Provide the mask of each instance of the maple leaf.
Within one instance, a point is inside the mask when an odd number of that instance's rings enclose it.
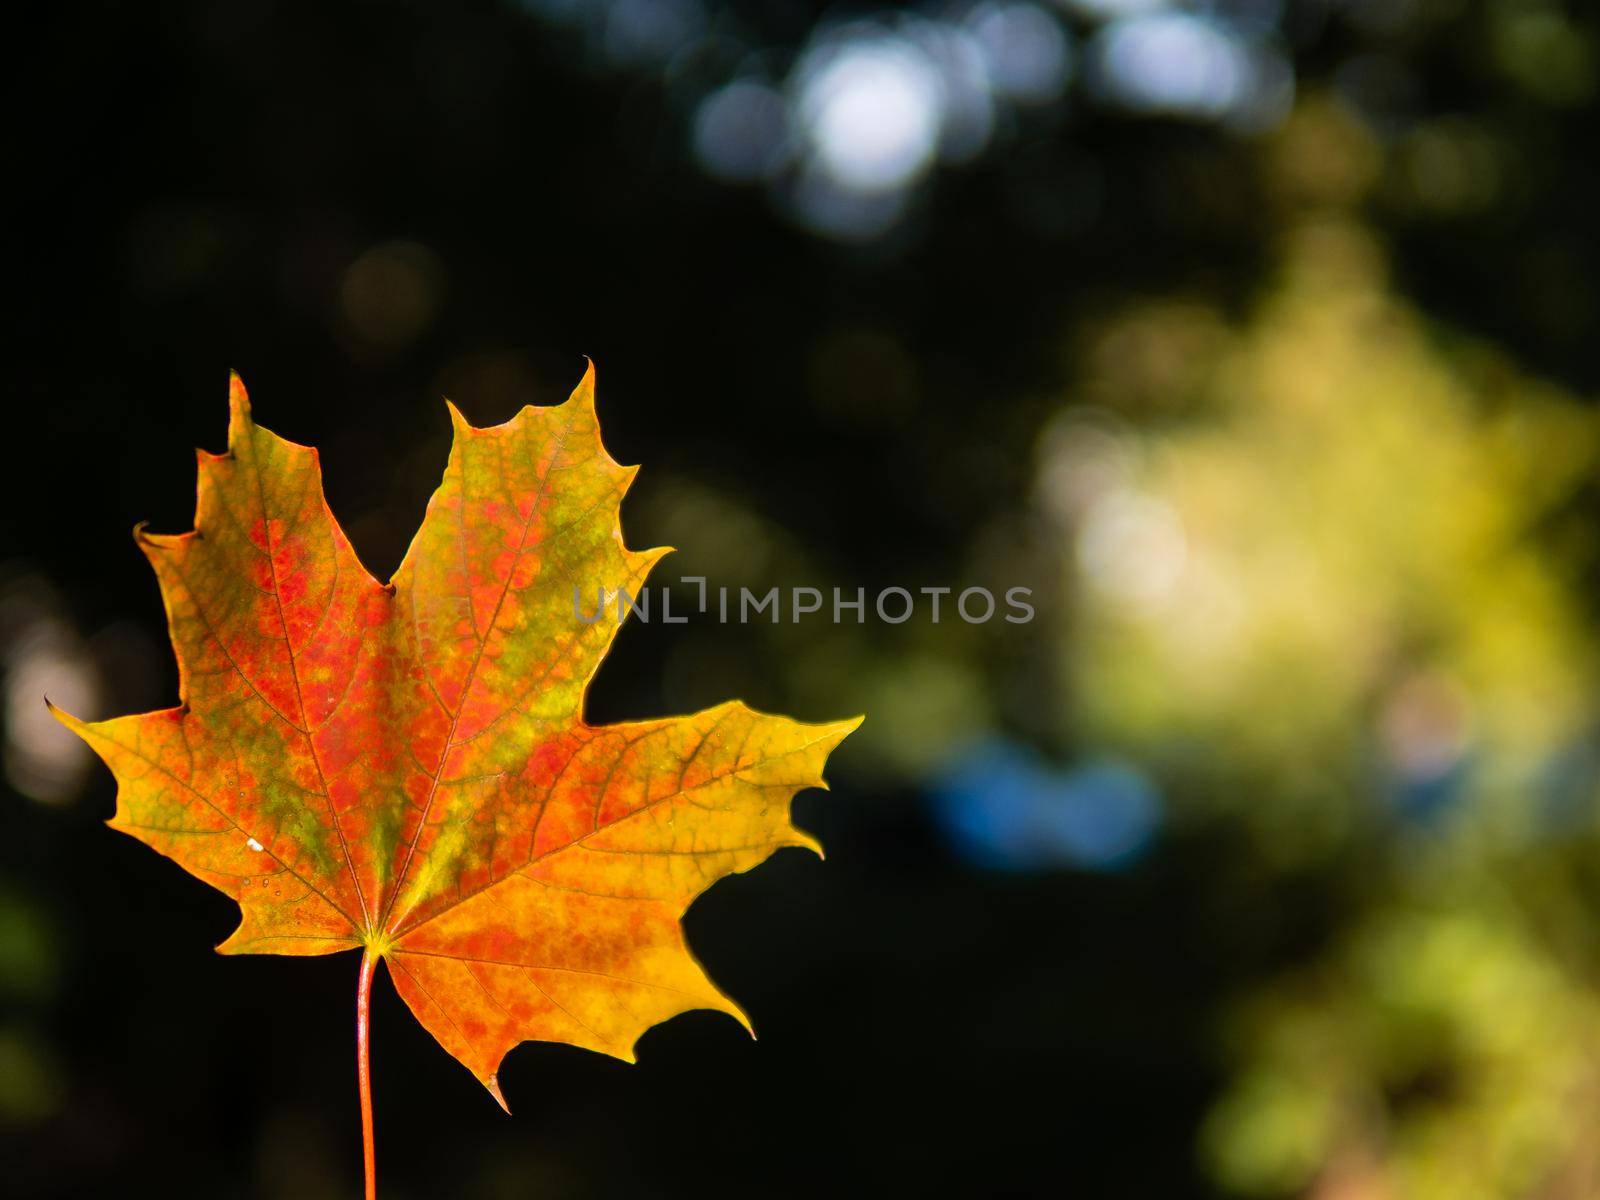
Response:
[[[788,817],[795,791],[821,785],[825,758],[860,719],[811,726],[731,702],[693,715],[596,727],[583,720],[584,694],[618,626],[576,618],[573,588],[637,591],[666,549],[627,550],[619,528],[619,504],[638,469],[618,466],[603,449],[593,401],[593,366],[565,404],[523,410],[504,425],[475,429],[450,405],[455,437],[443,480],[392,583],[380,584],[363,567],[323,499],[318,454],[255,425],[242,381],[232,377],[227,452],[199,453],[197,514],[190,534],[134,533],[158,575],[180,671],[179,707],[92,723],[52,709],[104,759],[119,783],[113,827],[136,837],[239,902],[243,918],[220,952],[313,955],[363,948],[359,1025],[363,1111],[367,1116],[366,1002],[377,960],[420,1023],[505,1105],[495,1074],[506,1051],[524,1040],[562,1041],[633,1061],[635,1041],[651,1026],[687,1009],[720,1009],[749,1024],[687,951],[680,920],[690,901],[722,876],[751,868],[782,846],[818,847]]]

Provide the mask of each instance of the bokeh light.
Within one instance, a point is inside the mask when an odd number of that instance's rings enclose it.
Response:
[[[974,745],[954,759],[932,788],[935,810],[956,852],[979,865],[1009,871],[1032,871],[1064,867],[1109,870],[1127,867],[1147,851],[1160,824],[1161,804],[1151,782],[1127,762],[1110,760],[1087,763],[1071,769],[1049,768],[1025,748],[1003,740]]]
[[[905,38],[869,35],[844,37],[837,45],[819,47],[802,60],[797,72],[798,112],[807,133],[817,167],[840,187],[869,193],[902,188],[920,176],[932,161],[937,147],[943,100],[939,77],[929,58]]]
[[[694,119],[693,147],[697,160],[711,176],[727,182],[753,182],[772,178],[793,153],[787,106],[777,90],[756,80],[736,80],[707,95],[699,104]]]
[[[813,234],[849,242],[870,242],[898,230],[942,167],[959,167],[1013,149],[1031,122],[1044,131],[1071,121],[1079,100],[1152,117],[1176,116],[1258,133],[1276,126],[1288,113],[1295,91],[1294,68],[1278,43],[1284,14],[1276,3],[1227,5],[1203,12],[1176,11],[1160,0],[1094,0],[1054,5],[1018,0],[940,0],[822,20],[793,54],[776,54],[739,21],[711,22],[699,0],[523,0],[529,14],[581,35],[584,47],[610,70],[664,76],[692,97],[685,136],[695,159],[710,177],[728,184],[766,183],[779,209]],[[1080,94],[1078,38],[1088,38]],[[720,69],[687,68],[686,63],[721,63]]]
[[[94,761],[86,747],[50,715],[44,703],[46,698],[72,712],[94,714],[100,707],[100,680],[83,638],[62,614],[59,598],[45,581],[13,565],[0,567],[0,656],[4,669],[4,762],[7,779],[15,790],[38,801],[61,802],[76,797]]]

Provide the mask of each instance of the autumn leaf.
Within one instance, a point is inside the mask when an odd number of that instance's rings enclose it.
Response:
[[[629,551],[619,529],[619,504],[636,473],[605,453],[594,411],[592,367],[564,405],[525,409],[500,427],[472,428],[451,405],[455,438],[443,480],[393,581],[381,585],[363,567],[323,499],[318,454],[255,425],[243,384],[232,378],[227,452],[200,455],[195,530],[173,536],[134,531],[160,582],[180,671],[179,707],[93,723],[56,711],[112,768],[119,785],[113,827],[136,837],[239,902],[243,918],[220,952],[316,955],[362,948],[362,1001],[380,959],[415,1017],[504,1104],[495,1074],[506,1051],[526,1039],[566,1042],[633,1061],[635,1041],[651,1026],[689,1009],[713,1008],[746,1020],[687,951],[680,920],[689,902],[719,878],[755,866],[780,846],[818,847],[789,821],[792,794],[819,785],[826,756],[860,721],[807,725],[730,702],[693,715],[597,727],[583,720],[584,694],[616,631],[616,622],[578,620],[573,588],[637,591],[665,550]]]

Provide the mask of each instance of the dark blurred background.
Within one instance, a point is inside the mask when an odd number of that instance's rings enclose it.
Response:
[[[796,812],[828,845],[826,864],[795,850],[715,887],[688,915],[691,944],[763,1035],[696,1013],[648,1033],[636,1068],[564,1047],[520,1047],[502,1069],[510,1120],[379,984],[374,1023],[380,1174],[387,1197],[808,1196],[837,1189],[919,1195],[1569,1200],[1600,1196],[1600,669],[1594,500],[1600,472],[1598,14],[1576,0],[931,0],[904,6],[674,0],[244,3],[63,4],[12,43],[10,318],[0,596],[5,735],[0,825],[0,1191],[11,1196],[351,1197],[360,1179],[351,1011],[356,959],[219,958],[234,906],[142,846],[107,831],[112,781],[42,710],[42,694],[91,717],[166,706],[177,694],[156,585],[126,531],[189,527],[195,446],[222,446],[227,369],[245,376],[262,424],[322,450],[330,502],[375,574],[395,567],[445,462],[447,394],[479,425],[564,398],[592,355],[609,448],[645,468],[623,514],[630,545],[678,545],[657,576],[735,587],[1031,586],[1039,615],[1031,625],[932,623],[628,626],[590,698],[595,721],[690,710],[732,696],[812,720],[869,714]]]

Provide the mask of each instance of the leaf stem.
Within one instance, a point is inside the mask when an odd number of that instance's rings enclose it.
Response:
[[[363,949],[358,982],[356,1016],[358,1082],[362,1122],[365,1200],[376,1200],[376,1182],[374,1126],[371,1092],[370,1065],[370,1006],[371,986],[377,959],[370,946]]]

